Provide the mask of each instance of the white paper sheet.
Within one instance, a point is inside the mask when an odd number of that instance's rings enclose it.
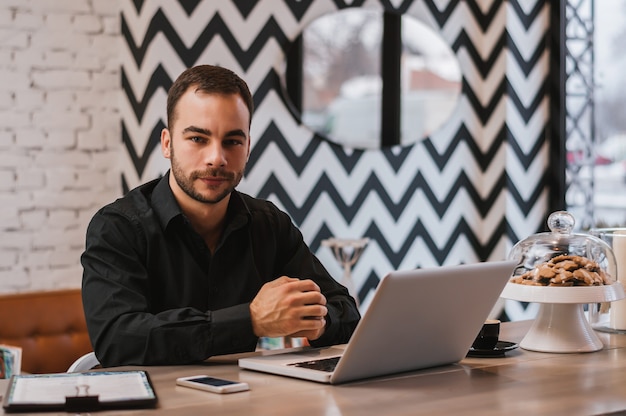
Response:
[[[7,399],[10,404],[64,404],[67,397],[82,396],[99,396],[99,402],[108,402],[147,399],[153,399],[155,395],[144,371],[124,371],[120,372],[61,373],[55,374],[21,375],[17,377]]]

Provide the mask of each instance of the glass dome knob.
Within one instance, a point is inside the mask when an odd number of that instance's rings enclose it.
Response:
[[[573,215],[566,211],[558,211],[551,213],[547,221],[549,229],[554,233],[561,234],[571,234],[575,224],[575,219]]]

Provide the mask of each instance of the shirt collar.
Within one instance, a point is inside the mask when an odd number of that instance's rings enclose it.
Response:
[[[160,222],[161,227],[165,230],[170,222],[175,218],[184,216],[175,198],[169,184],[169,176],[170,172],[168,171],[158,182],[151,196],[151,205]]]
[[[151,197],[152,207],[159,220],[161,227],[165,230],[174,219],[179,217],[184,220],[184,214],[179,206],[169,185],[169,180],[170,170],[160,179],[155,187]],[[239,228],[247,223],[251,216],[250,210],[239,192],[235,190],[231,194],[229,205],[227,211],[227,224],[226,229],[231,230]]]

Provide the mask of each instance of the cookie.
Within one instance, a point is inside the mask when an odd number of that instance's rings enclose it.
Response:
[[[559,287],[582,286],[591,286],[608,285],[612,283],[609,277],[602,269],[598,263],[586,257],[573,255],[558,255],[528,271],[511,279],[511,282],[520,284],[542,286],[555,286]]]

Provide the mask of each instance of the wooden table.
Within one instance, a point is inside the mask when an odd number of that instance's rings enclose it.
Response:
[[[466,358],[458,364],[333,386],[239,369],[232,357],[218,357],[202,365],[142,368],[149,372],[159,397],[159,407],[155,410],[109,412],[118,415],[135,414],[192,415],[206,414],[227,415],[426,415],[476,414],[485,415],[592,415],[626,411],[626,335],[598,333],[605,346],[603,350],[591,353],[571,354],[556,354],[527,351],[519,348],[509,352],[502,358]],[[203,373],[218,377],[245,381],[250,384],[251,391],[226,395],[214,394],[176,386],[174,380],[178,377]],[[520,342],[530,325],[529,321],[502,324],[501,340]],[[5,392],[7,380],[0,380],[0,391]]]

